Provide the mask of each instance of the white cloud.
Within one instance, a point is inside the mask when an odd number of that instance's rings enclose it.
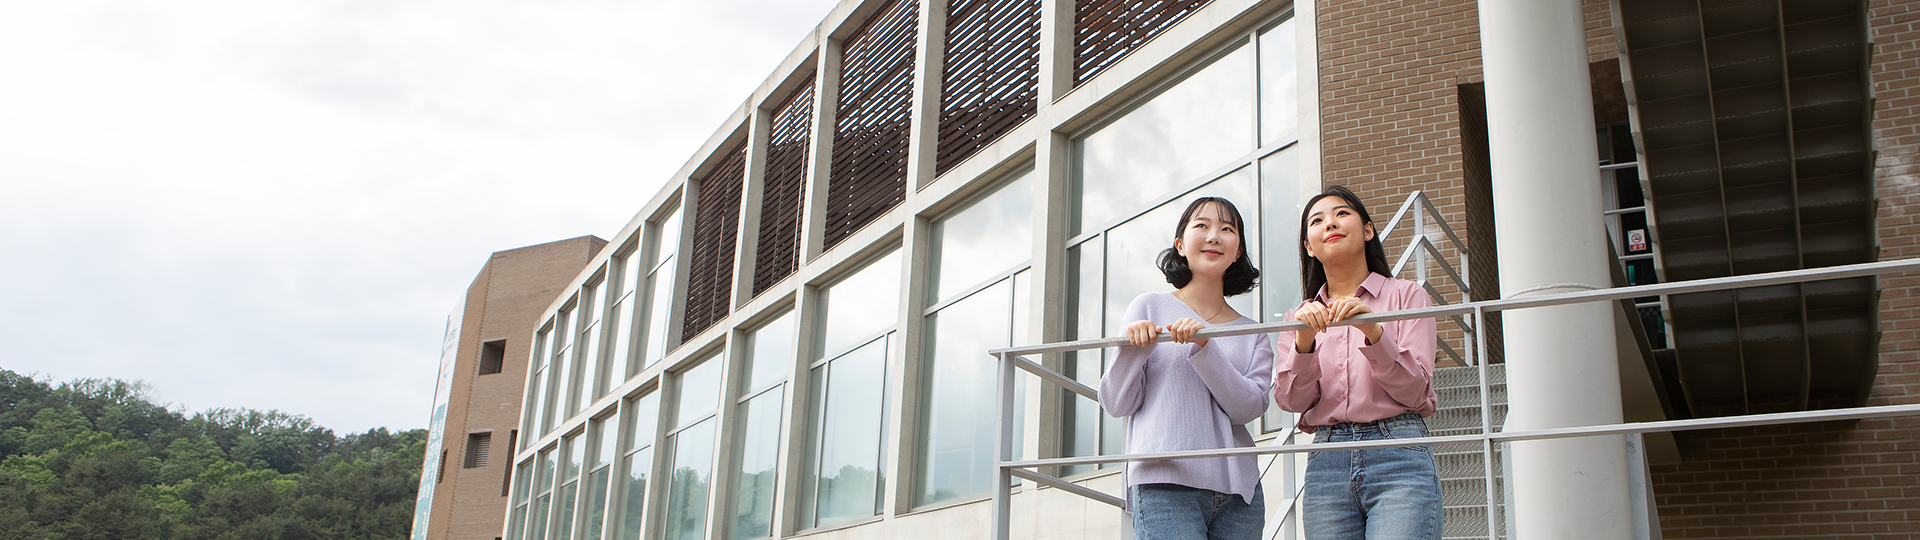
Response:
[[[308,415],[337,431],[423,427],[427,418],[443,318],[491,252],[580,235],[613,235],[825,15],[834,2],[426,1],[15,2],[0,11],[0,161],[0,338],[13,345],[0,368],[65,379],[96,376],[147,380],[162,398],[188,408],[253,407]]]

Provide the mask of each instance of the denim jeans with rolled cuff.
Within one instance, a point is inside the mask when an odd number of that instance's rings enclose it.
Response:
[[[1303,521],[1307,540],[1413,540],[1439,540],[1442,534],[1442,501],[1435,459],[1429,446],[1311,452],[1305,478]],[[1345,423],[1317,428],[1314,443],[1364,441],[1427,436],[1426,424],[1417,414],[1409,413],[1369,423]]]

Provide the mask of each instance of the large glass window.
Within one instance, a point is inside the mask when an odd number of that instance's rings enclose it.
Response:
[[[614,258],[615,263],[609,273],[609,287],[614,288],[610,294],[614,300],[604,323],[611,333],[607,357],[607,381],[597,394],[602,395],[623,383],[632,375],[637,364],[631,361],[639,352],[634,350],[635,338],[635,305],[640,302],[636,297],[636,290],[647,266],[644,259],[646,250],[636,248],[623,255]]]
[[[549,516],[552,504],[552,493],[556,468],[557,452],[550,448],[540,452],[537,459],[533,490],[537,493],[531,506],[529,532],[529,538],[533,540],[547,540],[548,534]]]
[[[546,378],[551,359],[547,352],[552,338],[552,321],[536,334],[530,362],[531,370],[525,395],[527,399],[523,405],[523,423],[521,431],[525,433],[544,433],[544,430],[536,431],[540,427],[544,417],[545,399],[547,392]],[[539,437],[526,437],[520,442],[523,446],[533,444]]]
[[[514,485],[512,501],[513,506],[509,519],[508,529],[506,539],[511,540],[524,540],[526,536],[526,522],[528,515],[529,492],[533,481],[531,477],[534,466],[533,460],[529,460],[517,466],[514,476]]]
[[[621,504],[618,539],[623,540],[639,540],[648,525],[646,508],[649,500],[649,482],[653,474],[653,457],[659,417],[659,393],[653,392],[627,402],[627,451],[623,468],[625,475],[620,482]]]
[[[1074,140],[1074,236],[1069,243],[1069,340],[1115,336],[1128,321],[1120,320],[1132,299],[1142,293],[1173,290],[1156,266],[1159,253],[1172,245],[1179,214],[1196,198],[1215,195],[1235,202],[1250,232],[1248,253],[1267,281],[1290,284],[1299,273],[1292,259],[1300,187],[1289,151],[1297,140],[1297,85],[1293,59],[1293,23],[1289,18],[1239,42],[1119,116]],[[1062,421],[1069,456],[1122,452],[1124,423],[1102,414],[1094,401],[1068,393]],[[1298,301],[1296,288],[1279,284],[1227,299],[1234,310],[1258,321],[1274,321],[1274,313]],[[1066,367],[1070,375],[1087,385],[1097,385],[1113,353],[1112,349],[1069,353]],[[1070,467],[1069,474],[1092,470],[1092,466]],[[1263,250],[1280,255],[1263,258]]]
[[[591,421],[588,431],[588,451],[585,462],[589,471],[586,487],[585,519],[582,540],[602,540],[607,519],[607,505],[614,458],[617,454],[617,436],[606,429],[618,424],[610,418],[601,418]]]
[[[680,213],[676,208],[659,226],[653,240],[654,252],[652,268],[647,275],[647,304],[650,308],[646,322],[645,354],[641,369],[648,367],[665,356],[671,338],[668,329],[670,311],[672,307],[677,251],[680,243],[681,225]]]
[[[556,420],[564,420],[566,417],[555,414],[561,409],[565,408],[569,398],[566,391],[571,385],[571,365],[573,335],[571,322],[573,318],[573,311],[564,309],[555,318],[553,352],[549,369],[549,389],[550,397],[545,406],[540,433],[544,434],[552,431],[556,426]]]
[[[572,379],[572,385],[568,393],[571,398],[565,410],[564,418],[570,418],[591,402],[599,393],[589,396],[584,394],[583,390],[592,390],[586,383],[588,377],[604,380],[602,376],[597,376],[601,368],[601,337],[603,327],[599,324],[605,300],[606,289],[604,281],[586,285],[581,292],[581,303],[577,310],[578,321],[576,334],[575,373]],[[605,382],[598,382],[598,386],[604,386]]]
[[[718,405],[721,391],[721,369],[725,362],[723,356],[705,361],[681,374],[674,422],[665,444],[672,449],[672,464],[669,475],[664,538],[668,540],[699,540],[705,537],[709,492],[714,455]]]
[[[572,540],[575,522],[575,513],[578,496],[581,467],[587,449],[582,436],[576,435],[565,438],[562,443],[561,453],[567,459],[561,469],[560,485],[556,506],[554,532],[552,537],[556,540]]]
[[[919,422],[921,441],[917,465],[918,483],[914,503],[924,505],[984,493],[991,488],[995,439],[996,363],[985,351],[1011,345],[1024,330],[1014,325],[1027,308],[1033,206],[1035,183],[1030,172],[1022,172],[991,193],[935,222],[931,228],[934,305],[928,312],[924,341],[928,363],[921,379],[927,402]]]
[[[798,359],[795,348],[795,314],[789,312],[755,330],[748,337],[746,367],[740,378],[743,382],[736,406],[741,407],[744,419],[737,436],[738,475],[730,503],[732,510],[731,536],[735,539],[765,538],[772,534],[773,503],[776,496],[776,465],[786,378]]]
[[[810,368],[811,426],[800,508],[800,527],[818,527],[876,515],[882,502],[886,383],[886,367],[889,354],[889,339],[897,325],[900,294],[901,254],[896,250],[819,293],[822,315],[815,353],[817,359]]]

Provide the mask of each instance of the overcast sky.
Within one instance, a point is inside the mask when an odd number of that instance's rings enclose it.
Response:
[[[591,234],[610,239],[830,10],[834,0],[702,1],[327,0],[59,0],[0,4],[0,343],[0,368],[59,382],[87,376],[142,380],[154,386],[154,398],[187,413],[218,407],[273,409],[305,415],[342,434],[378,427],[409,429],[427,425],[444,320],[492,251]]]

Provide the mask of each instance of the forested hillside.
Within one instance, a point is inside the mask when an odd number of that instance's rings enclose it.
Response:
[[[85,379],[56,385],[0,369],[0,539],[404,539],[409,533],[424,448],[425,429],[393,433],[382,428],[340,437],[304,417],[273,411],[218,409],[187,416],[148,400],[143,382]]]

